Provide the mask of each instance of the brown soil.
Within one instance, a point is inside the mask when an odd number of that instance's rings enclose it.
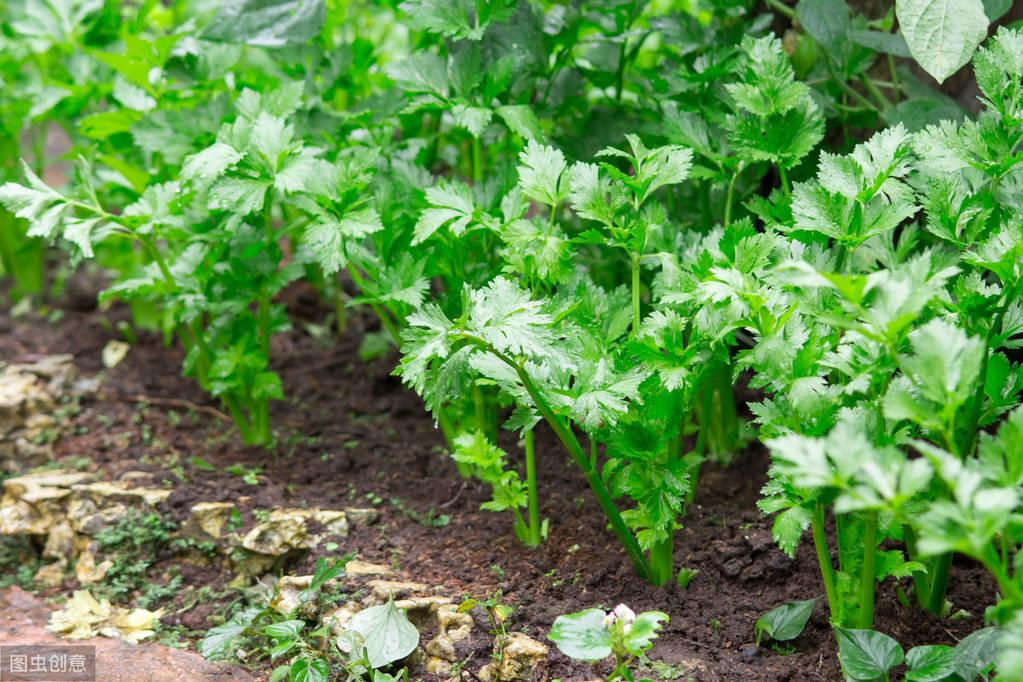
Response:
[[[43,601],[15,586],[0,590],[0,641],[5,646],[60,647],[69,645],[81,648],[70,653],[95,654],[95,679],[104,682],[239,682],[253,682],[255,678],[240,668],[222,663],[213,663],[206,660],[197,652],[185,651],[150,642],[134,645],[122,640],[100,637],[69,641],[62,639],[46,629],[52,609]]]
[[[167,510],[180,521],[195,501],[248,499],[249,507],[281,505],[332,508],[378,502],[382,520],[370,531],[352,533],[338,552],[357,551],[365,560],[398,564],[419,581],[447,585],[453,594],[484,596],[498,589],[515,609],[509,628],[543,639],[557,614],[624,602],[636,610],[659,609],[672,618],[650,657],[678,667],[679,678],[662,668],[664,679],[723,681],[840,680],[812,545],[805,543],[791,561],[772,544],[770,521],[754,507],[766,472],[766,454],[754,446],[729,467],[708,467],[700,481],[697,498],[675,545],[679,563],[700,572],[688,589],[651,587],[638,579],[609,531],[581,476],[551,438],[539,439],[542,514],[550,519],[550,538],[539,550],[527,550],[516,542],[508,516],[479,511],[488,494],[484,485],[461,479],[442,450],[443,440],[417,397],[390,375],[395,358],[363,364],[356,352],[366,321],[356,316],[346,337],[325,344],[304,331],[306,323],[319,321],[320,312],[312,293],[298,289],[287,292],[295,330],[275,339],[273,354],[289,400],[274,405],[273,420],[280,444],[274,453],[242,447],[227,424],[208,411],[190,412],[165,400],[216,407],[181,371],[181,349],[165,346],[157,335],[143,333],[124,361],[106,374],[101,390],[76,417],[73,432],[58,445],[59,456],[87,456],[112,479],[126,471],[147,471],[177,487]],[[35,354],[70,352],[87,375],[101,371],[100,352],[126,310],[88,311],[88,295],[68,299],[58,323],[0,315],[0,359],[17,360]],[[993,601],[995,588],[980,569],[965,562],[955,565],[950,600],[972,616],[941,621],[899,605],[891,584],[879,594],[876,628],[897,638],[906,649],[919,644],[953,643],[980,626],[984,607]],[[752,646],[754,621],[764,612],[789,600],[821,597],[810,624],[791,652]],[[165,623],[203,631],[224,604],[208,603],[165,617]],[[592,678],[592,671],[558,654],[553,652],[538,678],[572,680]],[[186,585],[221,586],[234,576],[184,564],[180,569]],[[257,487],[222,469],[235,462],[264,468]],[[411,519],[407,512],[450,515],[447,526],[431,527]],[[489,657],[488,644],[482,640],[468,668],[476,671]],[[288,567],[290,573],[311,572],[314,555]],[[214,473],[198,469],[189,462],[197,456],[218,468]],[[153,399],[140,411],[137,396]]]

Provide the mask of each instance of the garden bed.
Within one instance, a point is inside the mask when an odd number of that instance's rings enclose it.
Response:
[[[366,319],[355,317],[345,338],[321,340],[311,331],[324,321],[314,295],[296,286],[284,294],[295,330],[274,338],[273,354],[289,400],[272,406],[277,445],[272,451],[243,447],[208,397],[180,373],[182,351],[144,333],[119,365],[105,371],[100,357],[126,310],[82,310],[90,295],[69,298],[47,322],[31,314],[16,318],[0,315],[0,356],[11,363],[53,353],[72,353],[83,375],[105,374],[97,392],[86,399],[56,448],[57,457],[113,481],[127,472],[147,472],[152,482],[175,488],[159,511],[182,524],[194,503],[220,501],[238,504],[245,525],[253,524],[252,509],[375,507],[378,522],[352,532],[331,552],[319,549],[288,561],[287,574],[311,574],[317,556],[357,552],[360,559],[399,568],[416,581],[443,586],[451,596],[487,597],[500,589],[503,602],[515,608],[506,628],[543,641],[556,615],[624,602],[637,611],[656,608],[672,617],[649,657],[659,663],[650,676],[663,679],[722,680],[841,680],[813,546],[805,542],[791,561],[771,541],[771,520],[755,511],[769,460],[759,444],[738,455],[732,465],[706,467],[693,505],[675,542],[680,564],[699,572],[688,588],[654,588],[639,578],[611,535],[581,476],[546,431],[538,434],[542,516],[550,519],[550,538],[534,551],[519,545],[506,516],[479,510],[489,493],[479,482],[460,478],[444,449],[444,441],[417,397],[392,376],[394,356],[364,364],[357,351]],[[996,590],[982,570],[957,558],[949,597],[961,617],[940,620],[899,604],[891,583],[879,593],[875,629],[891,635],[906,647],[923,644],[952,644],[982,626],[982,613]],[[169,553],[148,572],[157,584],[177,571],[183,580],[160,620],[166,638],[194,644],[240,598],[235,573],[224,564],[192,565]],[[754,621],[767,610],[790,600],[821,598],[806,631],[788,647],[754,646]],[[561,655],[551,646],[551,654],[536,672],[537,679],[586,680],[594,671]],[[465,680],[489,660],[492,642],[480,638],[465,667]],[[67,593],[77,585],[70,577],[61,587],[43,590],[46,597]],[[508,452],[520,452],[509,440]]]

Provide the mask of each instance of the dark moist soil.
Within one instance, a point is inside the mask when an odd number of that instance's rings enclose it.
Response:
[[[365,560],[400,566],[419,582],[448,586],[450,594],[483,597],[499,589],[515,610],[508,627],[542,640],[558,614],[625,603],[636,611],[658,609],[672,618],[650,656],[668,665],[650,676],[702,682],[840,680],[835,643],[829,628],[816,559],[808,540],[791,561],[771,542],[771,522],[755,508],[767,467],[767,455],[754,445],[729,466],[706,466],[693,506],[676,541],[677,562],[700,572],[687,589],[652,587],[639,580],[611,534],[580,473],[546,433],[538,439],[542,515],[550,519],[550,538],[536,551],[517,543],[509,516],[479,511],[488,496],[484,485],[461,479],[443,450],[443,440],[417,397],[391,375],[395,357],[364,363],[358,358],[358,343],[371,321],[355,315],[344,338],[319,341],[308,326],[324,322],[314,294],[296,287],[285,296],[295,329],[274,339],[273,358],[289,399],[272,407],[279,445],[274,453],[242,446],[226,423],[208,409],[190,411],[186,405],[217,407],[181,371],[182,350],[165,346],[158,335],[143,332],[122,363],[107,371],[98,395],[85,401],[69,435],[58,446],[59,457],[87,457],[112,480],[127,471],[151,471],[154,482],[176,486],[166,510],[180,522],[196,501],[241,501],[246,508],[280,506],[329,508],[377,505],[381,521],[344,539],[338,553],[356,551]],[[75,281],[60,304],[57,322],[0,314],[0,360],[17,361],[41,354],[72,352],[81,371],[88,375],[102,371],[101,352],[128,311],[116,307],[105,312],[91,309],[92,293]],[[893,636],[907,649],[920,644],[952,644],[982,625],[983,608],[994,600],[994,586],[980,567],[962,561],[953,567],[951,601],[970,615],[942,621],[900,605],[890,582],[878,595],[876,628]],[[789,600],[820,598],[807,630],[790,648],[753,647],[753,623],[764,612]],[[228,601],[194,603],[194,590],[183,589],[162,622],[198,635],[222,616]],[[553,648],[549,661],[538,671],[538,679],[580,680],[595,677],[591,668],[568,660]],[[222,588],[234,577],[229,571],[180,563],[184,586]],[[263,467],[256,487],[222,470],[235,463]],[[488,660],[490,643],[480,636],[468,668],[475,671]],[[316,555],[303,557],[285,568],[290,573],[310,573]],[[451,520],[438,528],[422,521],[444,514]],[[217,469],[206,472],[190,463],[197,456]],[[514,458],[520,451],[510,442],[505,444]]]

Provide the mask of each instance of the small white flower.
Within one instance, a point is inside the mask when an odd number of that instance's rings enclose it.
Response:
[[[628,624],[634,623],[637,614],[624,604],[620,604],[614,608],[613,613],[618,619]]]

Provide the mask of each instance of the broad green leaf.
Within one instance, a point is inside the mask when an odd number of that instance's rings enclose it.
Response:
[[[561,151],[555,148],[530,141],[524,150],[519,154],[518,183],[524,195],[548,206],[555,207],[564,197],[567,192],[567,183],[563,180],[567,165],[565,158]]]
[[[906,662],[908,669],[906,675],[907,682],[949,682],[956,673],[955,658],[955,651],[953,647],[942,645],[916,646],[906,654]]]
[[[447,97],[449,86],[447,64],[444,59],[430,52],[415,52],[409,57],[390,66],[387,74],[401,87],[411,92],[425,92],[441,97]]]
[[[444,36],[456,39],[480,40],[484,36],[487,27],[491,22],[500,21],[507,18],[515,8],[515,2],[511,0],[427,0],[406,0],[400,6],[415,27],[438,33]]]
[[[1007,624],[1001,627],[997,643],[998,650],[997,657],[997,680],[1006,682],[1023,679],[1023,610],[1018,610]]]
[[[624,644],[627,651],[633,655],[640,656],[653,646],[653,641],[658,637],[658,632],[664,623],[668,622],[669,616],[663,612],[649,611],[638,614],[627,630],[624,637]]]
[[[457,236],[462,235],[468,228],[475,214],[475,208],[471,191],[466,185],[456,182],[443,182],[426,190],[426,198],[430,207],[423,211],[414,228],[413,246],[426,240],[438,230],[446,226]]]
[[[996,21],[1006,14],[1011,9],[1013,4],[1013,0],[983,0],[984,11],[987,17],[992,23]]]
[[[466,129],[473,137],[479,138],[490,123],[493,116],[493,111],[488,108],[468,106],[458,104],[451,109],[451,115],[455,124]]]
[[[878,52],[904,58],[910,58],[911,54],[904,38],[901,34],[862,29],[848,31],[848,37],[852,42]]]
[[[796,14],[799,21],[807,32],[819,43],[832,52],[838,51],[846,41],[850,26],[850,20],[849,9],[844,0],[800,0],[796,7]]]
[[[206,658],[212,659],[221,658],[231,654],[239,643],[241,638],[260,610],[253,608],[239,613],[223,624],[210,629],[199,644],[200,653]]]
[[[279,47],[304,44],[318,36],[326,15],[326,6],[324,0],[236,0],[219,4],[218,11],[202,33],[204,40],[244,43],[262,47]]]
[[[988,627],[976,631],[961,640],[955,647],[955,672],[965,680],[972,680],[989,669],[995,662],[999,632],[997,627]]]
[[[292,638],[297,637],[305,626],[304,620],[287,620],[268,625],[263,628],[263,632],[267,635],[274,638]]]
[[[544,134],[539,122],[531,107],[527,105],[502,105],[495,110],[498,115],[505,123],[512,132],[527,140],[534,141],[540,141],[544,140]]]
[[[493,499],[483,504],[481,508],[490,511],[502,511],[521,508],[527,504],[527,494],[524,485],[515,471],[506,471],[506,452],[490,442],[484,432],[476,430],[470,433],[466,432],[459,434],[455,439],[451,457],[458,463],[468,468],[476,477],[493,487]]]
[[[73,45],[75,34],[88,29],[90,16],[99,12],[104,6],[103,0],[65,0],[55,1],[33,0],[13,0],[5,5],[5,16],[16,35],[25,38],[35,52],[44,52],[50,44],[62,44]]]
[[[117,109],[86,116],[78,121],[78,129],[83,135],[96,140],[103,140],[110,136],[130,130],[133,125],[141,119],[141,113],[128,109]]]
[[[317,216],[305,230],[304,246],[309,250],[326,275],[332,274],[348,265],[348,241],[357,242],[368,235],[383,229],[379,214],[373,209],[366,208],[348,212],[340,219],[324,213]]]
[[[600,609],[589,609],[576,613],[557,616],[547,637],[555,643],[561,652],[572,659],[586,661],[598,661],[612,655],[612,640],[610,632],[604,625],[605,613]]]
[[[62,195],[45,184],[29,167],[26,163],[22,162],[23,169],[28,185],[8,182],[0,186],[0,203],[17,216],[29,222],[28,235],[53,239],[62,218],[69,208]]]
[[[859,681],[873,681],[885,675],[895,666],[903,662],[904,654],[902,647],[890,636],[872,630],[850,629],[834,626],[839,639],[839,658],[846,673],[851,679]]]
[[[92,229],[100,222],[100,218],[91,218],[85,219],[73,218],[69,218],[65,221],[64,228],[63,237],[78,247],[85,258],[90,258],[94,257],[92,245]]]
[[[758,645],[765,634],[768,638],[778,641],[789,641],[800,635],[804,629],[813,611],[816,599],[805,600],[786,603],[767,612],[757,620],[755,626],[756,640]]]
[[[895,8],[900,27],[913,58],[937,81],[942,82],[970,61],[976,48],[986,38],[989,20],[985,13],[982,0],[896,0]]]
[[[404,658],[413,652],[419,643],[419,632],[409,621],[404,610],[397,607],[391,599],[385,604],[372,607],[359,612],[351,622],[350,629],[361,636],[371,667],[379,668]]]
[[[249,215],[262,209],[267,190],[272,186],[269,181],[240,177],[225,177],[214,186],[210,193],[210,207],[215,209],[229,211],[239,216]]]
[[[773,538],[781,550],[793,559],[800,540],[811,522],[812,513],[803,506],[794,506],[783,511],[776,516],[772,529]]]
[[[317,658],[311,659],[303,657],[294,662],[291,666],[288,672],[288,678],[289,682],[328,682],[330,677],[330,668],[329,664],[325,659]]]
[[[217,178],[242,158],[244,154],[228,144],[221,142],[217,142],[204,150],[185,159],[181,174],[181,179],[186,181],[196,179],[202,181],[208,181]]]

